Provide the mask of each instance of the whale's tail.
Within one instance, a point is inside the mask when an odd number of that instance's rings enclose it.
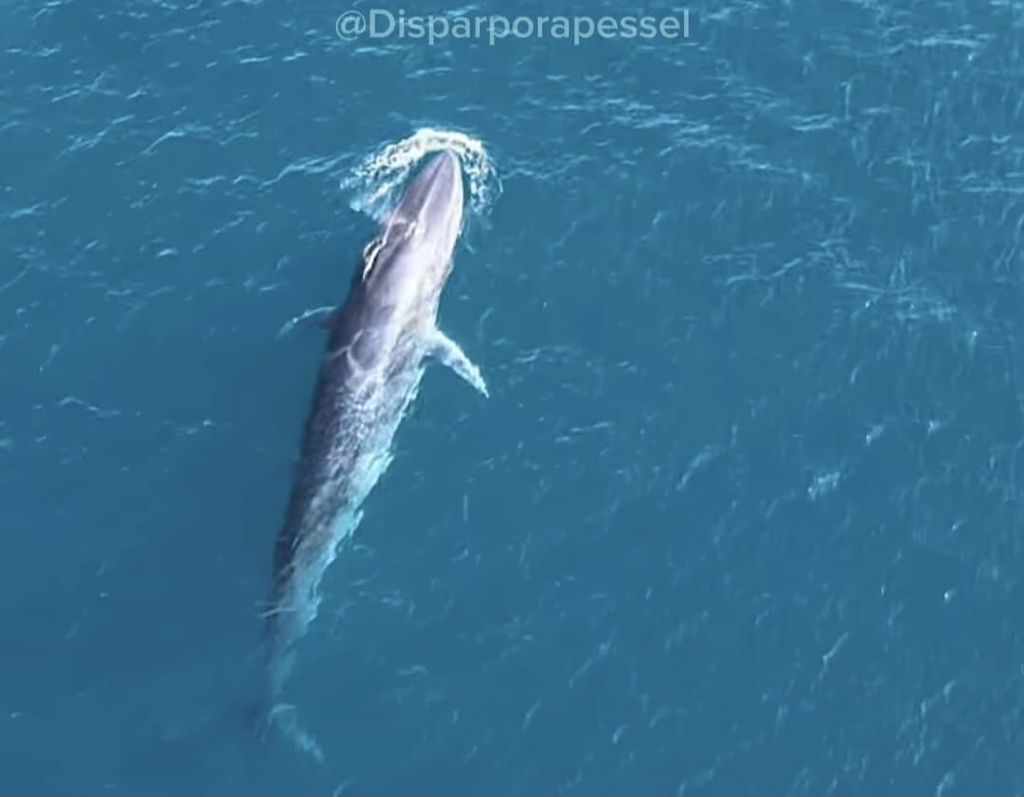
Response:
[[[322,764],[326,761],[323,750],[314,734],[307,729],[299,722],[295,705],[284,703],[272,703],[268,701],[261,701],[245,707],[242,711],[242,722],[263,743],[278,735],[288,740],[296,750],[313,758]]]
[[[276,633],[280,631],[274,623],[275,616],[268,612],[270,622],[266,625],[262,642],[263,674],[264,684],[261,698],[243,707],[241,714],[242,722],[260,741],[265,742],[276,736],[283,736],[299,751],[314,758],[321,763],[325,761],[323,750],[315,736],[300,723],[296,706],[283,700],[284,688],[293,665],[294,653],[290,644],[282,644]]]
[[[293,744],[298,751],[311,756],[322,764],[325,760],[323,751],[316,737],[299,722],[296,707],[290,704],[278,703],[272,707],[267,717],[268,727],[278,731]]]

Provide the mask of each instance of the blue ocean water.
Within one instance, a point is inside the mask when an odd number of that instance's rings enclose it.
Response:
[[[3,0],[0,48],[0,489],[3,551],[0,557],[0,791],[34,793],[1021,793],[1024,788],[1024,548],[1021,486],[1024,221],[1024,10],[1016,0],[724,2],[690,6],[686,38],[445,40],[339,39],[334,20],[348,8],[326,2]],[[485,402],[443,369],[431,369],[355,538],[327,575],[320,617],[302,647],[289,695],[327,754],[321,765],[276,739],[260,743],[230,713],[250,690],[273,549],[324,340],[315,330],[277,337],[289,318],[342,298],[375,223],[364,209],[374,184],[358,170],[389,147],[453,140],[456,133],[484,153],[493,174],[465,232],[441,310],[443,326],[483,368],[493,396]],[[681,6],[485,2],[448,9],[409,0],[406,15],[681,15]]]

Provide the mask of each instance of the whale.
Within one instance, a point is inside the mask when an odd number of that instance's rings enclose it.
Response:
[[[463,226],[464,192],[460,160],[448,149],[434,155],[406,187],[363,252],[345,302],[319,319],[329,333],[301,440],[300,452],[282,525],[274,545],[272,586],[262,632],[266,671],[266,696],[261,709],[266,728],[276,723],[304,750],[322,759],[322,752],[314,737],[298,726],[294,708],[282,700],[298,644],[319,612],[322,577],[362,520],[363,504],[391,462],[394,437],[418,391],[427,366],[433,361],[447,367],[485,398],[490,394],[480,369],[437,324],[441,295],[453,269],[453,254]]]

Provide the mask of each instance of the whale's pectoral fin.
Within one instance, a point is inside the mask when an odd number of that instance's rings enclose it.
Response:
[[[441,363],[450,368],[459,376],[484,396],[489,398],[489,393],[484,379],[479,368],[471,361],[458,344],[439,330],[435,329],[430,340],[429,355],[438,359]]]
[[[338,316],[339,310],[336,306],[325,306],[309,310],[291,320],[282,326],[277,335],[278,339],[285,337],[299,327],[318,327],[324,329],[329,329]]]

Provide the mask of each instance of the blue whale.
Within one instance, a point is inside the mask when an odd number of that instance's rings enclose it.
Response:
[[[391,462],[393,438],[420,385],[427,363],[433,359],[447,366],[485,397],[489,392],[480,371],[457,344],[438,328],[437,319],[441,294],[453,268],[453,252],[462,228],[464,205],[463,178],[459,159],[447,150],[435,156],[404,191],[375,238],[367,246],[345,304],[328,318],[329,337],[301,443],[301,452],[283,524],[275,545],[272,590],[263,628],[269,689],[264,718],[284,728],[301,747],[319,757],[316,741],[296,724],[293,708],[280,703],[297,644],[317,615],[320,581],[343,543],[361,523],[361,506]]]

